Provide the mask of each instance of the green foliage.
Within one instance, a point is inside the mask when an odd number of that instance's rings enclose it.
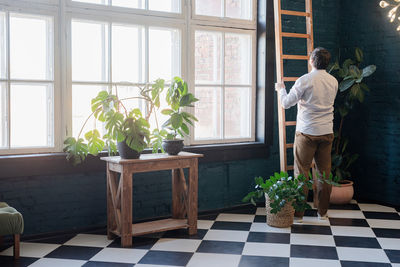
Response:
[[[302,211],[311,207],[307,204],[305,195],[303,187],[307,187],[308,189],[312,189],[312,180],[308,179],[304,176],[300,175],[296,178],[291,177],[285,171],[280,173],[276,173],[268,179],[264,180],[262,177],[256,177],[255,180],[256,185],[255,187],[255,191],[251,192],[243,198],[243,202],[251,201],[255,205],[255,199],[261,198],[266,194],[269,196],[270,200],[271,213],[276,213],[280,211],[288,202],[294,207],[296,211]]]
[[[363,103],[365,99],[366,93],[370,91],[369,87],[365,84],[364,79],[370,76],[376,71],[376,65],[371,65],[361,68],[361,65],[364,60],[364,56],[363,51],[359,48],[355,49],[354,59],[346,59],[343,63],[341,67],[338,61],[332,64],[328,67],[328,71],[336,77],[339,83],[339,92],[335,102],[335,110],[338,114],[340,118],[340,122],[338,125],[338,129],[335,129],[335,138],[333,143],[332,160],[332,171],[335,175],[337,181],[351,177],[350,168],[353,163],[358,159],[358,154],[352,154],[346,151],[349,140],[343,136],[344,119],[359,103]]]
[[[69,137],[64,142],[65,146],[64,150],[67,154],[67,159],[71,161],[74,165],[83,162],[88,154],[96,156],[107,147],[109,155],[115,154],[117,150],[115,142],[121,142],[125,141],[128,146],[139,153],[145,149],[150,139],[149,123],[142,115],[139,109],[134,109],[128,112],[124,106],[121,99],[118,98],[117,94],[113,94],[107,91],[100,91],[96,97],[91,100],[91,104],[92,114],[88,117],[81,130],[77,138]],[[80,137],[83,129],[91,116],[94,116],[96,120],[105,123],[106,134],[102,137],[96,127],[84,134],[86,141]],[[142,99],[149,99],[146,94],[145,89],[141,89]],[[122,109],[124,112],[119,111]]]
[[[304,188],[312,189],[313,180],[308,178],[304,175],[300,175],[296,178],[289,176],[287,172],[282,172],[280,173],[276,173],[268,179],[265,179],[261,177],[255,177],[255,191],[250,192],[243,198],[243,202],[249,202],[256,204],[255,200],[264,197],[264,194],[267,194],[270,200],[271,213],[277,213],[287,204],[291,204],[296,211],[303,211],[306,209],[311,208],[307,203]],[[337,185],[331,173],[327,180],[324,173],[323,176],[316,179],[320,182]],[[311,173],[309,173],[308,177],[312,177]]]
[[[197,121],[196,117],[188,112],[183,111],[182,108],[187,108],[194,107],[193,104],[199,100],[193,96],[195,95],[188,92],[188,84],[179,77],[175,77],[172,82],[167,92],[166,100],[170,108],[162,110],[162,114],[169,116],[168,120],[161,126],[169,132],[165,136],[166,139],[171,140],[176,139],[178,135],[182,137],[189,134],[189,128],[188,124],[193,126],[194,125],[193,121]]]

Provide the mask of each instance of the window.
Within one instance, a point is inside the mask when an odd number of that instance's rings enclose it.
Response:
[[[54,109],[54,90],[55,86],[54,55],[54,18],[50,16],[6,11],[0,13],[0,114],[1,118],[0,131],[0,151],[35,149],[35,151],[54,149],[55,144]]]
[[[195,26],[192,30],[194,50],[194,81],[195,95],[200,100],[195,107],[195,114],[200,121],[195,124],[192,143],[223,143],[247,141],[254,141],[255,135],[254,131],[255,111],[255,32],[250,21],[246,30],[239,26],[235,29],[221,22],[209,19],[210,26]],[[251,20],[252,16],[252,1],[239,1],[229,0],[223,1],[195,0],[195,15],[223,17]],[[234,6],[241,12],[234,12]],[[208,18],[203,16],[202,20]]]
[[[73,0],[76,2],[81,2],[94,4],[111,6],[127,8],[139,9],[143,9],[147,10],[167,12],[180,13],[181,7],[181,0]]]
[[[151,83],[159,78],[170,80],[175,76],[179,76],[181,63],[180,40],[181,32],[177,28],[155,27],[122,23],[91,21],[72,19],[71,28],[72,36],[72,120],[73,136],[77,137],[84,122],[91,113],[90,102],[101,90],[118,90],[118,94],[121,99],[125,97],[139,96],[139,88]],[[147,110],[144,102],[136,99],[127,101],[123,104],[128,108],[140,107],[145,115]],[[84,134],[96,121],[92,120],[83,131]]]
[[[117,90],[120,97],[131,96],[139,93],[139,88],[148,85],[160,77],[169,82],[174,76],[181,76],[188,82],[190,90],[201,100],[192,109],[199,120],[191,130],[191,138],[184,141],[186,145],[255,141],[255,76],[256,0],[47,0],[5,0],[0,3],[0,154],[55,152],[62,151],[64,139],[68,136],[77,136],[88,115],[91,114],[90,101],[101,90]],[[138,99],[125,101],[128,108],[139,107],[143,113],[147,112],[146,103]],[[87,127],[94,126],[95,120],[88,120]],[[151,124],[154,128],[157,122],[152,118]],[[166,118],[158,114],[159,122]],[[162,109],[167,104],[161,103]]]

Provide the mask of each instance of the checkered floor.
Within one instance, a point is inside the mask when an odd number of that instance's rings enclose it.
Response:
[[[392,208],[374,204],[363,204],[354,202],[351,204],[338,206],[334,204],[329,211],[329,221],[319,221],[315,210],[308,210],[303,223],[296,223],[290,228],[281,229],[269,227],[266,223],[265,209],[255,207],[236,209],[218,214],[200,216],[198,223],[199,232],[196,236],[188,236],[185,231],[170,231],[156,235],[133,238],[133,248],[128,249],[120,248],[120,240],[107,240],[105,234],[82,234],[50,238],[21,243],[21,258],[17,263],[12,260],[12,247],[0,252],[0,266],[47,266],[51,267],[98,266],[133,266],[137,267],[176,266],[225,267],[302,266],[306,267],[355,266],[400,266],[400,212]]]

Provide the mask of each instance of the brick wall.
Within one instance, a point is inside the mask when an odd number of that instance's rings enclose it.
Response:
[[[371,90],[365,101],[351,116],[349,121],[345,126],[351,137],[352,150],[360,154],[360,158],[356,165],[353,179],[356,184],[356,197],[368,199],[396,205],[400,205],[400,143],[399,139],[400,133],[400,34],[396,30],[397,24],[390,24],[387,18],[387,10],[381,9],[378,5],[378,1],[369,1],[361,0],[347,1],[343,0],[341,11],[340,40],[343,55],[346,57],[352,54],[354,46],[360,47],[364,52],[364,57],[367,64],[377,64],[377,72],[368,79],[367,83]]]

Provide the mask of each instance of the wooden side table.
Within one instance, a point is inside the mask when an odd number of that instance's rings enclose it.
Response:
[[[198,189],[198,158],[204,155],[185,152],[181,152],[176,156],[172,156],[165,154],[142,154],[139,159],[128,160],[117,157],[102,157],[101,159],[107,162],[107,231],[108,239],[113,239],[117,236],[121,236],[121,243],[122,247],[132,247],[132,236],[141,235],[170,230],[184,228],[188,228],[190,236],[197,233]],[[136,224],[132,224],[132,182],[134,173],[157,171],[172,170],[172,218]],[[188,167],[188,181],[186,182],[183,169]]]

